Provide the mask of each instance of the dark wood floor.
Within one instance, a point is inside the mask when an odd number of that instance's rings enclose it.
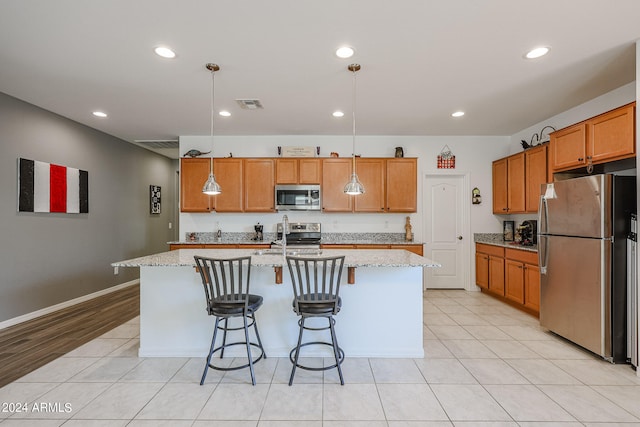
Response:
[[[0,330],[0,387],[10,383],[36,369],[139,315],[139,285],[134,285],[52,313],[23,323]]]

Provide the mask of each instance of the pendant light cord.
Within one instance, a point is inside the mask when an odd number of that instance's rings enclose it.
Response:
[[[355,174],[356,172],[355,150],[356,128],[356,74],[357,70],[354,70],[353,73],[352,96],[352,173]]]
[[[211,70],[212,81],[211,88],[211,128],[210,132],[211,138],[211,156],[210,173],[213,174],[213,166],[214,156],[213,152],[214,146],[214,107],[215,85],[215,70]]]

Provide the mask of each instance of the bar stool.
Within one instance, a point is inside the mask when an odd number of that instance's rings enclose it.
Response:
[[[259,334],[254,313],[264,304],[261,296],[249,293],[251,262],[251,257],[225,258],[209,258],[194,256],[195,261],[202,279],[207,303],[207,311],[209,315],[215,316],[215,325],[210,349],[200,384],[203,385],[209,368],[222,371],[236,370],[249,367],[251,375],[252,384],[256,385],[253,365],[263,358],[267,359]],[[222,359],[226,348],[238,345],[246,346],[248,363],[241,366],[227,367],[214,366],[211,362],[214,353],[219,352]],[[227,332],[244,330],[244,340],[227,343]],[[242,318],[243,326],[237,327],[229,327],[229,318]],[[215,346],[218,330],[223,331],[222,343],[219,347]],[[257,343],[251,342],[249,338],[249,330],[252,325],[254,329]],[[251,351],[252,345],[260,350],[260,354],[254,358]]]
[[[344,359],[344,352],[339,346],[334,327],[335,323],[334,317],[341,309],[342,301],[339,295],[340,283],[345,256],[316,258],[294,256],[287,256],[286,258],[294,293],[293,303],[293,310],[299,317],[299,335],[297,345],[290,351],[290,359],[293,365],[288,386],[292,386],[296,368],[315,371],[337,368],[341,385],[345,385],[340,364]],[[326,345],[332,347],[335,364],[323,368],[304,366],[299,363],[299,358],[302,347],[311,345]],[[303,332],[307,330],[320,331],[330,329],[331,342],[321,341],[302,342]],[[327,318],[328,326],[324,327],[315,327],[305,326],[305,321],[310,318],[321,318]]]

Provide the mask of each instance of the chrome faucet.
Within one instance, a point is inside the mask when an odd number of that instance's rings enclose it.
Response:
[[[290,227],[287,215],[285,214],[282,219],[283,229],[282,236],[282,240],[283,256],[287,255],[286,254],[286,249],[287,237],[286,237],[290,232]]]

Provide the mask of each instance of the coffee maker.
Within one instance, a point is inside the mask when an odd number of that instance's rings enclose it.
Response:
[[[254,227],[255,232],[255,236],[253,240],[260,241],[264,240],[263,239],[263,225],[258,223]]]

